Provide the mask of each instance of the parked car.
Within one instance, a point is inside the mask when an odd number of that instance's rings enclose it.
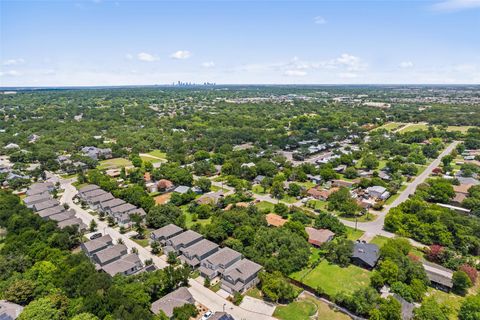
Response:
[[[213,314],[213,312],[209,310],[210,311],[208,311],[202,316],[201,320],[206,320],[210,318]]]
[[[100,233],[96,233],[90,236],[90,240],[92,240],[102,237],[102,234]]]

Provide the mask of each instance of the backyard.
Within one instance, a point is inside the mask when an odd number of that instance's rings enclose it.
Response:
[[[316,315],[315,319],[324,320],[322,319],[335,320],[345,320],[350,319],[350,317],[340,312],[333,310],[325,303],[319,300],[312,297],[303,297],[285,306],[278,306],[274,312],[273,316],[279,319],[286,320],[306,320],[311,319],[312,316]]]
[[[96,167],[101,170],[106,169],[118,169],[122,167],[127,167],[132,165],[132,164],[128,159],[120,158],[113,158],[111,159],[103,160],[98,163],[100,164]]]

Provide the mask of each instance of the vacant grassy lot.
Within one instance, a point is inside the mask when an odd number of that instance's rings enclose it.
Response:
[[[163,162],[166,160],[160,159],[159,159],[152,157],[144,155],[143,155],[139,157],[143,160],[141,161],[155,163],[159,162]]]
[[[268,211],[272,212],[274,208],[274,204],[270,202],[266,201],[262,201],[256,204],[257,208],[261,211]]]
[[[123,167],[131,166],[132,164],[128,159],[120,158],[113,158],[111,159],[103,160],[98,163],[100,164],[96,167],[101,170],[106,169],[117,169]]]
[[[351,265],[345,268],[340,267],[325,260],[323,260],[313,269],[305,269],[294,273],[290,276],[294,279],[308,285],[313,288],[319,288],[323,289],[325,293],[331,296],[343,291],[350,293],[358,289],[369,285],[370,277],[370,272],[357,266]]]
[[[373,130],[385,129],[383,130],[391,131],[397,129],[405,124],[398,122],[389,122]]]
[[[266,192],[266,190],[260,185],[254,185],[252,188],[252,192],[256,193],[257,194],[265,194]]]
[[[413,131],[422,130],[427,130],[428,126],[428,124],[426,123],[413,123],[409,124],[406,124],[403,128],[398,131],[401,133],[409,132]]]
[[[353,228],[347,226],[347,239],[354,241],[358,239],[363,236],[364,232],[365,231],[360,230],[356,230]]]
[[[165,161],[167,157],[166,153],[159,150],[154,150],[152,151],[147,153],[147,154],[157,158],[165,159]]]
[[[459,131],[463,133],[467,132],[470,128],[475,128],[472,126],[448,126],[447,129],[448,132]]]

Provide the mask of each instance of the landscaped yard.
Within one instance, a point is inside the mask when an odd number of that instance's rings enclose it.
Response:
[[[302,298],[297,301],[293,302],[286,306],[281,306],[277,307],[273,315],[275,317],[279,319],[286,320],[307,320],[317,313],[316,319],[321,320],[347,320],[352,318],[340,312],[333,310],[325,303],[312,297],[305,297],[307,298]]]
[[[111,159],[103,160],[98,163],[100,164],[96,167],[101,170],[106,169],[117,169],[123,167],[131,166],[132,164],[128,159],[120,158],[113,158]]]
[[[257,194],[265,194],[266,192],[266,190],[260,185],[254,185],[252,188],[252,192],[256,193]]]
[[[309,199],[307,208],[312,208],[316,210],[322,211],[326,211],[327,209],[328,202],[327,201],[315,200],[310,200]]]
[[[257,208],[261,211],[267,211],[272,212],[274,208],[274,204],[270,202],[266,201],[262,201],[256,204]]]
[[[360,230],[356,230],[353,228],[347,226],[347,239],[354,241],[358,239],[363,236],[364,232],[365,231]]]
[[[198,219],[195,221],[193,221],[193,214],[188,211],[188,206],[186,205],[180,206],[180,208],[184,213],[186,218],[186,227],[189,228],[194,224],[197,223],[204,225],[208,224],[211,222],[211,218],[205,219]]]
[[[370,241],[371,244],[375,244],[380,248],[387,242],[388,238],[383,236],[377,235]]]
[[[134,237],[133,237],[130,239],[137,243],[143,247],[147,247],[149,244],[150,235],[153,230],[146,230],[145,234],[143,239],[138,239]]]
[[[165,152],[160,151],[160,150],[157,149],[152,151],[147,153],[147,154],[152,156],[155,157],[159,158],[164,159],[166,160],[167,156]]]
[[[296,198],[288,195],[284,195],[284,197],[280,200],[287,203],[292,204],[298,201]]]
[[[248,296],[258,299],[262,300],[263,298],[263,297],[260,290],[258,288],[254,287],[250,289],[245,293]]]
[[[427,296],[432,297],[441,305],[447,306],[452,312],[448,315],[449,319],[453,320],[458,319],[458,312],[465,298],[451,293],[446,293],[442,291],[436,289],[430,288],[427,293]]]
[[[342,291],[351,293],[360,288],[366,287],[369,285],[370,277],[370,272],[354,265],[350,265],[345,268],[340,267],[325,260],[323,260],[313,269],[305,269],[290,275],[293,279],[306,284],[314,289],[321,288],[327,295],[332,296]]]

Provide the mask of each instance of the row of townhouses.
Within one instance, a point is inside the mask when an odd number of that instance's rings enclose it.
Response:
[[[119,226],[130,227],[132,223],[130,216],[134,214],[138,214],[143,218],[146,214],[144,210],[113,196],[112,194],[103,190],[98,185],[87,185],[79,190],[77,197],[95,211],[102,212],[107,215],[112,217]]]
[[[252,261],[243,258],[241,253],[226,247],[222,249],[216,244],[211,241],[204,239],[202,235],[194,231],[190,230],[185,231],[181,228],[172,224],[170,224],[151,232],[151,241],[155,241],[161,244],[165,253],[175,252],[181,261],[189,265],[194,268],[197,268],[203,277],[207,277],[212,280],[219,277],[222,283],[221,288],[232,294],[236,292],[242,293],[259,283],[258,274],[262,268],[262,266]]]
[[[78,226],[79,230],[82,231],[86,230],[87,226],[83,223],[81,219],[75,216],[75,211],[72,209],[67,210],[64,206],[60,204],[58,200],[52,198],[51,192],[55,189],[53,183],[47,182],[39,182],[31,185],[27,191],[26,196],[23,200],[26,206],[34,211],[43,219],[56,221],[59,228],[64,228],[68,226]]]

